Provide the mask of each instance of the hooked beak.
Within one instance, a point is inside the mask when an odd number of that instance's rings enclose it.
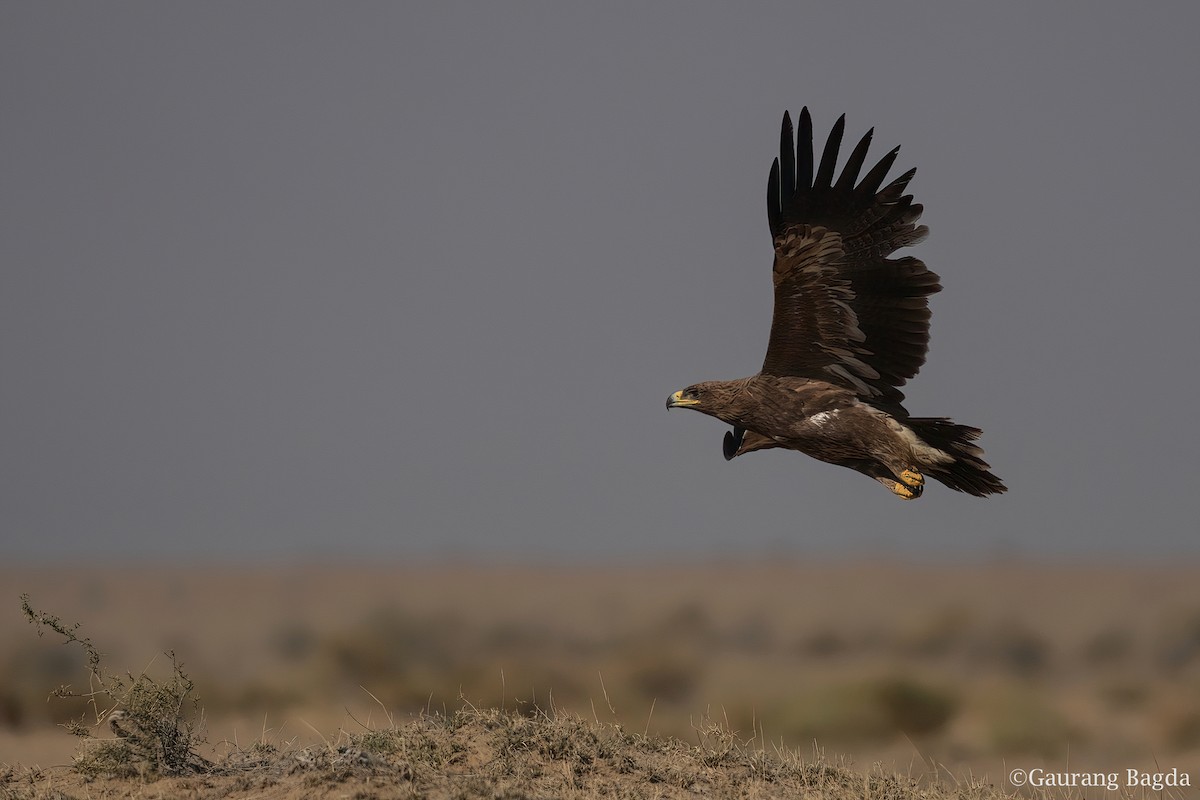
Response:
[[[686,407],[698,405],[701,401],[694,399],[684,399],[682,391],[677,391],[670,396],[666,403],[666,408],[669,409],[677,407]]]

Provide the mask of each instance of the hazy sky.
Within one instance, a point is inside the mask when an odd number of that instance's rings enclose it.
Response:
[[[1196,5],[1179,3],[698,4],[694,3],[5,3],[0,9],[0,558],[350,558],[601,559],[878,553],[903,558],[1197,556],[1199,271],[1196,263],[1200,136]],[[903,503],[865,476],[780,450],[724,462],[721,423],[696,413],[664,410],[667,394],[695,381],[751,375],[761,365],[772,306],[765,187],[783,110],[808,104],[820,138],[844,111],[850,139],[876,126],[874,157],[902,143],[896,170],[919,167],[912,186],[932,236],[914,252],[942,275],[945,291],[935,297],[930,361],[908,388],[909,411],[982,426],[987,456],[1011,493],[983,501],[933,485],[919,502]]]

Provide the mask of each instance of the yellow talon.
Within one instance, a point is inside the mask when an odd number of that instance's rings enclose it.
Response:
[[[907,486],[911,488],[923,487],[925,481],[923,476],[920,472],[905,469],[900,475],[901,481]]]
[[[913,491],[902,483],[882,478],[877,479],[891,491],[902,499],[909,500],[915,499],[919,496],[920,491]]]

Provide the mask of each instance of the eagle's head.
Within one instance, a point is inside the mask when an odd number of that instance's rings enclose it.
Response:
[[[747,389],[756,378],[725,381],[708,381],[695,384],[676,392],[669,397],[666,404],[667,408],[689,408],[714,417],[730,424],[745,426],[744,415],[753,405],[753,399]]]
[[[693,408],[701,411],[706,399],[712,401],[711,392],[707,390],[704,384],[696,384],[675,392],[669,397],[666,403],[666,408]]]
[[[742,382],[724,381],[709,381],[692,385],[671,395],[666,402],[666,408],[690,408],[714,416],[723,416],[738,392]]]

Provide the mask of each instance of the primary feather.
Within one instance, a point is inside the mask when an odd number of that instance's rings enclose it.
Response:
[[[825,379],[865,397],[896,405],[904,399],[899,387],[919,371],[928,348],[930,315],[926,297],[941,290],[938,276],[915,257],[888,258],[897,249],[918,243],[928,232],[915,224],[923,208],[903,192],[916,170],[911,170],[877,191],[900,148],[891,151],[855,186],[873,135],[869,130],[852,152],[836,185],[831,185],[844,128],[844,115],[832,128],[814,181],[810,178],[812,158],[811,119],[806,107],[800,114],[800,137],[794,155],[790,115],[783,116],[780,158],[773,164],[768,187],[768,215],[774,244],[775,310],[763,373]],[[792,173],[797,160],[803,168]]]

